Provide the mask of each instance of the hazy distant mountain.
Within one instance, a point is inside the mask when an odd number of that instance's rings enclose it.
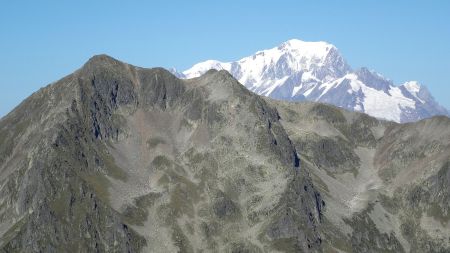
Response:
[[[227,72],[211,70],[198,78],[181,80],[162,68],[148,69],[133,66],[103,55],[92,58],[79,70],[36,92],[0,120],[0,251],[5,252],[374,252],[449,252],[450,190],[450,118],[435,117],[414,123],[402,124],[380,120],[361,113],[347,111],[330,105],[312,102],[295,103],[267,98],[249,91]],[[323,80],[337,73],[325,69],[321,73]],[[414,90],[414,84],[407,84],[408,89]]]
[[[346,109],[363,112],[376,117],[399,122],[406,122],[415,121],[437,115],[448,115],[448,111],[437,103],[425,87],[413,81],[397,86],[379,74],[364,68],[357,70],[352,70],[335,46],[325,42],[306,42],[294,39],[283,43],[279,46],[274,48],[257,52],[253,55],[234,62],[222,62],[210,60],[196,64],[191,68],[182,72],[170,71],[181,78],[193,78],[201,75],[210,69],[227,70],[250,90],[258,94],[278,99],[299,101],[305,100],[329,103]]]

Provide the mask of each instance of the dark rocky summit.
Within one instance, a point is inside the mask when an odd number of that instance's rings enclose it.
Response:
[[[212,71],[197,79],[181,81],[163,69],[144,69],[125,64],[104,55],[92,57],[79,71],[35,93],[0,122],[1,172],[1,246],[5,251],[32,252],[59,252],[70,249],[76,252],[201,251],[235,251],[262,250],[275,247],[285,240],[291,241],[291,250],[319,249],[320,195],[314,188],[307,172],[299,167],[297,153],[280,123],[276,109],[270,106],[260,97],[249,92],[225,71]],[[302,192],[303,187],[311,188],[310,192]]]

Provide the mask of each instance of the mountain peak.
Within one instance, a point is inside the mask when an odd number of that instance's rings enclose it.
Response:
[[[196,64],[191,68],[176,76],[183,78],[191,78],[200,76],[210,69],[226,70],[248,89],[258,94],[278,99],[291,100],[308,100],[328,103],[348,109],[364,112],[376,117],[402,122],[413,121],[439,114],[447,114],[445,110],[435,102],[430,93],[421,86],[413,82],[406,85],[396,86],[393,82],[375,71],[364,68],[353,71],[335,45],[323,41],[309,42],[296,39],[290,39],[273,48],[258,51],[254,54],[232,62],[222,62],[214,60],[210,60]]]
[[[408,91],[415,94],[419,93],[422,88],[422,86],[416,81],[407,81],[409,82],[405,82],[403,85]]]
[[[296,39],[292,39],[282,43],[282,44],[277,47],[271,50],[276,50],[291,54],[296,57],[300,58],[310,58],[310,59],[314,58],[325,59],[331,51],[337,51],[337,48],[333,45],[329,43],[323,41],[311,42],[304,41]],[[270,51],[269,49],[264,51]]]
[[[376,76],[382,79],[387,80],[383,75],[379,73],[374,70],[369,69],[366,67],[361,67],[361,68],[355,71],[356,72],[359,74],[366,75],[371,75]]]
[[[328,51],[333,48],[337,48],[335,46],[327,42],[323,41],[305,41],[297,39],[291,39],[289,40],[284,42],[278,47],[280,48],[293,49],[297,49],[297,50],[301,49],[303,50],[320,49],[318,48]]]
[[[119,63],[120,61],[106,54],[99,54],[93,56],[87,61],[85,65],[90,64],[96,64],[113,63]]]
[[[127,64],[110,56],[105,54],[98,54],[100,55],[95,55],[88,59],[86,63],[84,64],[80,70],[87,73],[98,71],[102,69],[116,69],[126,65]]]
[[[219,61],[215,60],[206,60],[206,61],[195,64],[193,67],[187,70],[182,72],[180,76],[187,78],[192,78],[200,76],[212,69],[219,70],[224,70],[222,69],[228,70],[229,64],[230,63],[223,63]]]
[[[384,92],[388,92],[391,86],[393,86],[393,82],[382,75],[373,70],[369,70],[368,68],[364,67],[363,67],[355,71],[356,75],[357,74],[359,80],[366,84],[369,87],[371,87],[378,90],[383,90]]]

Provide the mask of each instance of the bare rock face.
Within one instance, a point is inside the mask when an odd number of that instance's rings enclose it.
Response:
[[[306,170],[302,168],[295,148],[280,122],[277,110],[260,97],[249,92],[225,71],[211,71],[196,79],[180,80],[163,69],[143,69],[123,63],[104,55],[92,58],[78,71],[35,93],[0,121],[0,245],[4,251],[33,252],[59,252],[70,249],[76,252],[191,252],[206,251],[221,252],[316,251],[321,251],[321,238],[320,231],[323,202]]]

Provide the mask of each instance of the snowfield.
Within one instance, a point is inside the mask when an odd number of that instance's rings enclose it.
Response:
[[[354,70],[350,67],[334,45],[326,42],[307,42],[296,39],[292,39],[270,49],[259,51],[252,55],[233,62],[222,62],[215,60],[209,60],[196,64],[189,69],[182,72],[172,71],[177,77],[190,79],[199,76],[211,69],[226,70],[250,90],[258,94],[278,99],[300,101],[305,100],[328,103],[350,110],[363,112],[378,118],[399,122],[406,122],[415,121],[437,115],[449,115],[448,111],[437,103],[425,87],[414,81],[410,81],[398,86],[378,73],[364,68]]]

